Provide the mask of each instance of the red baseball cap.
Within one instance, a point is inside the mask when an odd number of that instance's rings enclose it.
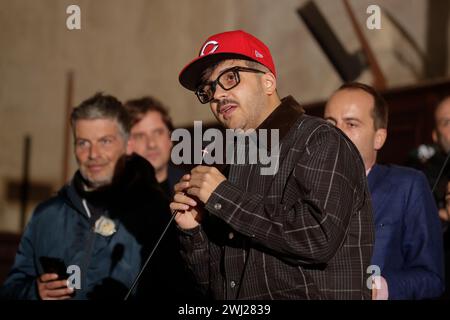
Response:
[[[200,49],[199,56],[182,69],[179,75],[179,80],[182,85],[189,90],[195,91],[200,82],[203,71],[212,65],[226,59],[240,59],[256,61],[266,67],[276,76],[275,66],[269,49],[264,43],[252,35],[241,30],[237,30],[220,33],[210,36],[204,43]]]

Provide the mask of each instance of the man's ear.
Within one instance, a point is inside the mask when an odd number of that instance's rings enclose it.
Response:
[[[387,129],[386,129],[381,128],[376,131],[375,136],[374,147],[376,151],[380,150],[383,146],[386,140],[387,136]]]
[[[263,88],[265,92],[267,95],[271,95],[275,93],[276,91],[277,86],[277,82],[276,78],[273,73],[269,72],[261,76]]]
[[[434,129],[432,132],[432,139],[435,144],[438,144],[438,135],[436,130]]]

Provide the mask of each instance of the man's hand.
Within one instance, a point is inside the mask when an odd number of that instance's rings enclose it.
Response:
[[[388,289],[388,285],[386,279],[382,276],[375,276],[372,281],[372,300],[388,300],[389,293]]]
[[[174,188],[175,192],[174,198],[170,205],[172,211],[178,210],[179,211],[175,218],[175,220],[181,229],[192,229],[199,225],[203,214],[203,210],[199,206],[197,202],[191,197],[186,196],[185,193],[189,185],[189,180],[191,179],[191,175],[188,174],[183,176],[179,183],[176,184]]]
[[[188,183],[187,193],[198,198],[202,203],[206,203],[214,191],[219,185],[222,182],[226,180],[225,176],[221,174],[219,170],[213,167],[205,166],[197,166],[191,171],[191,175],[190,179]]]
[[[68,284],[67,280],[57,280],[59,275],[52,273],[41,274],[37,280],[37,284],[39,296],[42,300],[63,300],[70,299],[71,295],[75,290],[72,288],[68,288],[67,284]]]
[[[447,205],[446,204],[446,208],[442,208],[438,210],[439,212],[439,217],[441,220],[442,221],[446,222],[450,221],[450,211],[449,213],[450,207]]]

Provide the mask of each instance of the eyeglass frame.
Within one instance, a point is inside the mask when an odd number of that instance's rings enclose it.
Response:
[[[213,100],[217,85],[218,84],[223,90],[228,91],[236,87],[240,84],[240,77],[239,73],[240,71],[244,72],[248,72],[266,74],[267,72],[257,69],[239,66],[235,66],[224,70],[217,76],[216,80],[212,81],[204,82],[197,87],[195,93],[200,102],[203,104],[209,103]],[[237,79],[236,84],[231,87],[227,89],[223,85],[219,80],[222,76],[230,71],[234,73]],[[210,84],[212,93],[211,98],[207,101],[203,102],[203,101],[200,97],[200,87],[203,87]]]

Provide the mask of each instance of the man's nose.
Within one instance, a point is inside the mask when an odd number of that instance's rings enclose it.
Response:
[[[90,159],[94,159],[98,157],[99,154],[97,145],[96,144],[92,144],[89,149],[89,157]]]
[[[214,96],[213,94],[213,99],[217,101],[216,102],[221,100],[222,99],[226,98],[228,95],[228,91],[224,89],[219,85],[217,85],[215,89]]]
[[[156,147],[156,140],[153,135],[147,135],[147,139],[146,137],[147,142],[147,146],[150,150],[151,149]]]

